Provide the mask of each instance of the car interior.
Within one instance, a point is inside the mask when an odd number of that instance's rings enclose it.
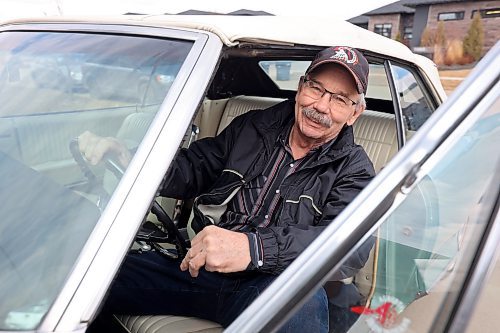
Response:
[[[243,44],[239,49],[229,49],[222,58],[219,67],[193,122],[197,132],[188,129],[184,142],[185,147],[190,137],[195,139],[216,136],[235,118],[251,110],[267,108],[286,99],[294,99],[299,77],[303,74],[308,63],[317,50],[269,50]],[[367,108],[353,125],[356,143],[362,145],[373,162],[376,172],[379,172],[398,151],[398,136],[393,104],[386,75],[380,60],[367,54],[372,72],[369,82],[375,82],[368,90]],[[218,332],[223,329],[218,325],[201,319],[172,316],[139,316],[117,315],[118,322],[129,332],[175,332],[181,330],[192,332]],[[376,260],[379,243],[374,248],[366,265],[354,278],[347,280],[341,283],[356,283],[362,294],[368,299],[373,292],[377,266]],[[178,201],[167,198],[156,198],[170,215],[174,215],[177,206],[177,212],[182,210]],[[291,73],[278,73],[279,64],[287,61],[292,62]],[[123,122],[127,126],[140,120],[142,116],[138,114],[132,114]],[[187,226],[186,234],[191,238],[195,233],[190,229],[187,221],[179,221],[174,218],[179,226]],[[410,138],[414,131],[408,125],[405,129],[405,136]],[[280,81],[287,81],[289,89],[281,89]],[[293,72],[294,61],[301,71]],[[156,221],[155,217],[150,215],[148,219]],[[370,97],[370,89],[376,92]],[[189,217],[189,213],[183,218]]]

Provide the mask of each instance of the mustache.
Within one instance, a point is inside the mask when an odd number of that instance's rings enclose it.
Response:
[[[331,118],[327,115],[319,112],[317,111],[313,108],[303,108],[301,111],[303,115],[315,121],[328,128],[332,127],[332,122]]]

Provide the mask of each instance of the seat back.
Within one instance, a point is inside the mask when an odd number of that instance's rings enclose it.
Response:
[[[371,160],[377,173],[382,169],[395,154],[398,150],[397,139],[397,133],[394,115],[370,110],[365,110],[353,125],[354,134],[356,143],[360,145],[364,148]]]
[[[281,102],[283,99],[265,97],[245,96],[238,96],[228,100],[225,107],[218,127],[217,134],[219,134],[226,127],[230,124],[232,120],[241,115],[251,110],[261,109],[265,109]]]
[[[354,124],[353,128],[356,143],[362,145],[373,163],[376,171],[379,172],[395,154],[398,150],[397,141],[397,134],[394,115],[370,110],[365,110]],[[200,122],[200,133],[199,138],[218,135],[234,118],[251,110],[260,109],[264,109],[283,101],[283,99],[265,97],[247,96],[239,96],[228,99],[220,100],[208,100],[204,102]]]

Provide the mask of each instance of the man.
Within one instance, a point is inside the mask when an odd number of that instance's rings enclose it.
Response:
[[[357,49],[337,46],[320,51],[300,80],[295,101],[286,101],[265,110],[252,111],[237,118],[217,137],[199,140],[180,152],[168,173],[160,191],[162,195],[182,199],[195,198],[193,228],[198,233],[192,240],[190,249],[180,265],[155,253],[129,254],[112,288],[104,309],[111,313],[136,314],[169,314],[194,316],[215,321],[227,326],[299,255],[354,198],[375,175],[373,167],[363,148],[354,144],[352,125],[365,109],[364,95],[367,87],[368,63]],[[328,305],[325,291],[322,287],[283,327],[283,331],[328,332]],[[123,164],[129,159],[128,152],[114,139],[98,138],[88,132],[79,138],[81,150],[92,163],[96,163],[110,149],[118,153]],[[333,278],[338,280],[353,276],[364,264],[368,255],[368,249],[351,257]]]

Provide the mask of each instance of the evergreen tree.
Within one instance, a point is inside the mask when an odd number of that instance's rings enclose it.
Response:
[[[472,57],[475,61],[479,60],[481,56],[484,43],[484,32],[481,19],[479,12],[476,12],[474,16],[466,36],[463,41],[463,46],[464,54]]]

